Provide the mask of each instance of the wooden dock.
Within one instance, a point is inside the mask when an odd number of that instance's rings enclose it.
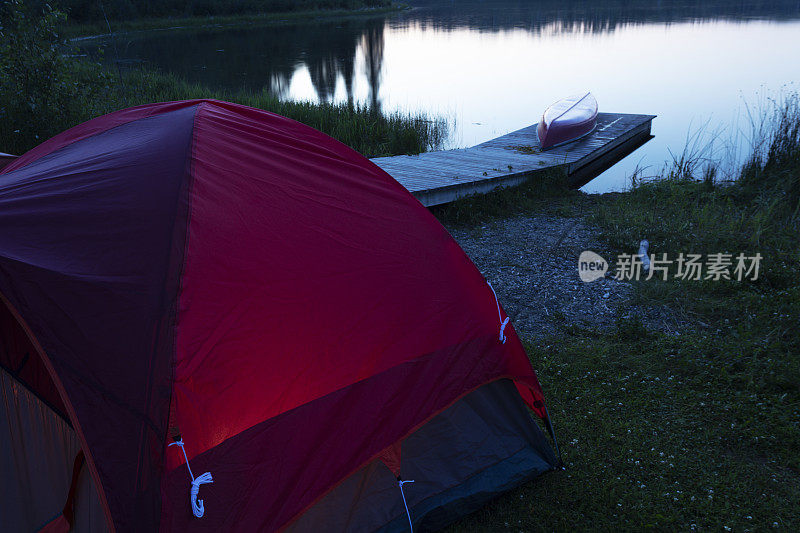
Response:
[[[495,188],[516,185],[545,171],[560,167],[566,172],[571,186],[579,188],[651,139],[651,125],[654,115],[599,113],[597,127],[593,132],[580,140],[544,151],[540,150],[535,124],[470,148],[431,152],[416,155],[373,158],[374,162],[398,181],[427,207],[450,202],[464,196],[485,193]]]

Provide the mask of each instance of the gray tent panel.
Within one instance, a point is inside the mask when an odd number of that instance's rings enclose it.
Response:
[[[501,380],[477,389],[432,419],[402,442],[402,477],[415,482],[403,485],[416,531],[438,529],[479,508],[496,496],[555,467],[557,461],[543,433],[533,420],[512,382],[508,380]],[[288,532],[326,531],[381,532],[408,531],[408,520],[395,475],[378,459],[362,468],[340,484],[291,525]]]
[[[78,438],[69,424],[1,367],[0,370],[0,470],[3,479],[0,485],[0,524],[3,531],[35,532],[62,513],[71,483],[74,459],[80,448]],[[108,531],[102,507],[90,475],[84,466],[79,477],[74,506],[76,520],[72,533]]]

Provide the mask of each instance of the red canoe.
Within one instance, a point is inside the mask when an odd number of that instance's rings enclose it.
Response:
[[[596,125],[598,108],[596,99],[590,92],[579,95],[574,95],[558,101],[546,109],[538,126],[537,131],[542,150],[573,141],[582,137],[593,131]]]

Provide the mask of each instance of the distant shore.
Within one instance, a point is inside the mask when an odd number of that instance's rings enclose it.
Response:
[[[61,29],[61,34],[66,38],[74,41],[107,37],[112,34],[145,31],[157,31],[244,26],[266,26],[349,18],[378,16],[409,9],[405,4],[394,3],[385,7],[349,9],[321,9],[290,12],[278,12],[211,16],[169,17],[148,18],[128,20],[110,20],[108,24],[104,21],[85,23],[70,22]]]

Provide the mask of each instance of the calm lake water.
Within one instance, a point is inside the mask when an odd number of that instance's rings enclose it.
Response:
[[[800,89],[800,1],[767,2],[763,1],[710,2],[613,0],[609,1],[452,1],[416,0],[411,11],[379,17],[297,23],[279,26],[156,31],[119,35],[116,42],[121,63],[153,66],[214,87],[269,89],[284,99],[343,102],[350,100],[369,103],[387,111],[420,111],[446,117],[453,125],[448,147],[470,146],[537,122],[545,106],[565,95],[590,90],[596,95],[601,111],[657,114],[653,127],[654,139],[583,188],[590,193],[625,189],[637,166],[651,176],[686,145],[688,133],[704,128],[703,142],[716,135],[718,150],[712,156],[725,158],[731,163],[741,158],[750,128],[745,104],[756,110],[769,105],[769,99]],[[727,140],[739,132],[738,150],[722,150]],[[93,40],[84,45],[91,51],[104,44]]]

